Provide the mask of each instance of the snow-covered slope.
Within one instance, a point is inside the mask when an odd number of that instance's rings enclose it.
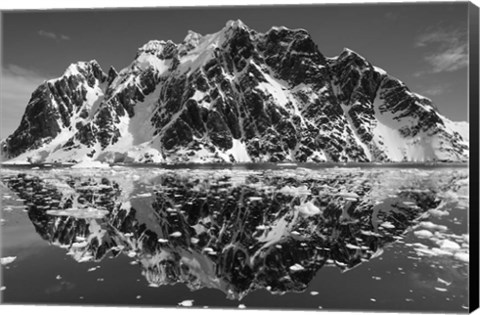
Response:
[[[440,115],[430,100],[412,92],[402,83],[351,50],[346,49],[336,58],[325,58],[306,31],[275,27],[263,34],[250,29],[240,21],[229,21],[220,32],[203,36],[190,31],[182,43],[153,40],[141,47],[132,63],[119,72],[112,68],[105,74],[95,61],[72,64],[61,78],[45,82],[34,92],[18,129],[2,143],[2,158],[12,163],[79,162],[91,160],[106,162],[153,162],[160,163],[197,162],[270,162],[293,161],[297,162],[348,161],[468,161],[468,136],[458,130],[459,125]],[[463,125],[463,130],[468,130],[468,125]]]

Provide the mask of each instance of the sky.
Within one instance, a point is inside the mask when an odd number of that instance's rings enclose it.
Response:
[[[131,63],[139,47],[153,39],[181,42],[190,29],[202,34],[218,32],[228,20],[239,19],[251,28],[266,33],[273,25],[307,29],[321,52],[328,57],[337,56],[345,47],[357,52],[369,61],[405,83],[411,90],[432,99],[440,113],[455,121],[468,121],[467,107],[468,67],[468,6],[467,2],[447,3],[438,3],[356,4],[329,5],[271,6],[188,8],[181,9],[165,8],[133,9],[97,9],[69,11],[11,11],[2,13],[2,36],[1,119],[0,138],[5,138],[17,128],[31,94],[37,86],[45,80],[61,76],[69,64],[79,61],[97,60],[105,72],[113,65],[118,71]]]

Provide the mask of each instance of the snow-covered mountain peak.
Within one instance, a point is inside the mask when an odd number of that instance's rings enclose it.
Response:
[[[264,34],[267,35],[270,33],[292,33],[309,35],[309,32],[306,30],[302,28],[289,28],[285,26],[273,26]]]
[[[88,62],[92,68],[93,67],[99,69],[101,69],[101,66],[100,65],[96,59],[93,59]]]
[[[190,30],[189,30],[186,37],[184,39],[182,43],[184,45],[187,47],[187,50],[193,49],[193,48],[197,47],[202,37],[202,35],[194,31]]]
[[[341,55],[345,54],[348,55],[353,55],[360,56],[360,55],[351,49],[350,49],[346,47],[344,47],[342,51]]]
[[[368,60],[358,53],[348,48],[343,48],[342,52],[340,54],[337,58],[338,61],[347,60],[352,60],[359,64],[362,64],[366,66],[371,64],[368,61]]]
[[[140,47],[134,60],[119,72],[112,67],[106,75],[95,61],[72,64],[60,80],[41,85],[32,95],[19,128],[1,144],[3,155],[16,161],[55,162],[79,162],[91,159],[110,162],[202,163],[207,162],[277,162],[284,161],[307,162],[429,161],[464,161],[468,159],[468,143],[447,118],[440,115],[430,100],[411,92],[405,85],[352,50],[345,48],[339,57],[325,58],[307,31],[276,26],[262,35],[238,20],[228,22],[224,28],[213,34],[203,35],[190,31],[182,43],[176,44],[169,40],[152,40]],[[37,119],[38,113],[43,113],[43,121]]]
[[[238,20],[231,20],[227,21],[226,26],[225,24],[225,29],[249,29],[247,25],[243,23],[240,19],[236,19]]]
[[[97,61],[93,59],[89,61],[80,61],[70,64],[64,72],[61,77],[54,79],[48,81],[53,82],[56,80],[67,77],[76,76],[80,75],[85,77],[89,73],[93,73],[95,77],[101,78],[105,74]]]
[[[245,34],[251,40],[255,38],[258,33],[254,30],[250,28],[240,20],[232,20],[227,22],[224,28],[217,33],[219,38],[220,38],[219,43],[221,44],[230,42],[235,39],[239,37],[241,38],[245,38]]]
[[[139,51],[140,52],[155,53],[162,50],[166,43],[164,40],[150,40],[138,49]]]
[[[138,49],[137,57],[143,54],[148,54],[156,56],[161,59],[165,59],[173,57],[173,50],[176,50],[177,44],[170,40],[165,41],[163,40],[153,40],[148,42]]]
[[[267,35],[270,32],[275,32],[286,31],[290,30],[290,29],[284,26],[273,26],[273,28],[272,26],[268,32],[267,30]]]

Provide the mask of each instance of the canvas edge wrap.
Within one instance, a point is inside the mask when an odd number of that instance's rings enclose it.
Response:
[[[480,235],[479,230],[479,193],[479,137],[479,8],[470,1],[468,10],[469,30],[469,99],[470,145],[470,161],[469,166],[470,176],[470,200],[469,227],[470,235],[473,240],[473,245],[471,248],[469,272],[469,293],[470,297],[469,304],[469,311],[472,312],[479,307],[479,239]]]

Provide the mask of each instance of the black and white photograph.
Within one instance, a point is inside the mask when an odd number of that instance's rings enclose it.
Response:
[[[447,313],[466,314],[478,307],[478,297],[472,297],[472,269],[478,277],[478,183],[478,138],[469,138],[478,127],[478,6],[469,2],[337,3],[178,7],[13,9],[1,11],[2,41],[0,151],[1,157],[0,304],[213,309],[228,309]]]

